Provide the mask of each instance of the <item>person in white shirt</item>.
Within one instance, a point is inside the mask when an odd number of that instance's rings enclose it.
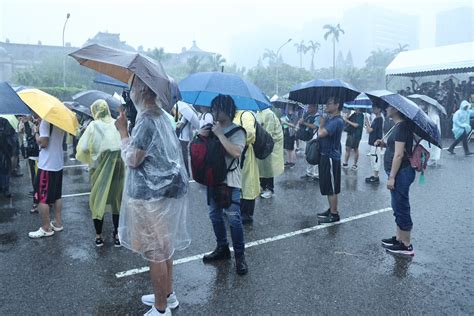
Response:
[[[42,119],[39,128],[39,133],[35,134],[36,140],[40,148],[38,164],[37,189],[35,193],[37,201],[39,202],[38,207],[42,222],[42,226],[36,231],[28,233],[30,238],[39,238],[52,236],[55,232],[59,232],[63,230],[61,216],[62,202],[61,198],[62,194],[62,182],[64,162],[63,147],[64,131]],[[54,204],[55,215],[55,219],[50,222],[50,212],[49,205]]]
[[[181,118],[178,123],[176,129],[177,135],[179,140],[181,144],[184,161],[186,169],[188,176],[190,175],[189,168],[189,142],[192,140],[194,131],[200,128],[200,124],[198,114],[194,108],[190,105],[184,102],[180,101],[176,105],[177,111],[181,114]]]

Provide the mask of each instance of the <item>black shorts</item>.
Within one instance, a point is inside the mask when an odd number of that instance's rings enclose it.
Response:
[[[320,190],[322,195],[335,195],[340,193],[341,181],[341,161],[339,160],[332,159],[325,155],[321,155],[319,165],[319,178]]]
[[[290,136],[290,134],[289,132],[285,132],[284,135],[284,149],[287,150],[293,151],[295,149],[295,145],[296,137],[295,135]]]
[[[37,190],[35,193],[35,200],[42,204],[52,204],[56,202],[56,200],[61,199],[62,195],[62,185],[63,171],[48,171],[39,169],[36,178],[36,186]]]
[[[347,137],[345,146],[352,149],[358,149],[361,139],[357,137],[356,137],[352,134],[347,134]]]

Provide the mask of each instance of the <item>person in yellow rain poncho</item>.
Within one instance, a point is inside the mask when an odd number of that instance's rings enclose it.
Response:
[[[114,125],[115,121],[111,116],[108,105],[105,100],[100,99],[91,104],[91,110],[94,120],[88,126],[79,140],[77,147],[76,159],[89,165],[90,170],[91,192],[89,202],[90,207],[96,232],[96,246],[101,247],[103,243],[102,229],[104,214],[108,206],[111,208],[114,227],[113,237],[115,247],[120,247],[120,242],[117,235],[118,231],[119,217],[124,182],[125,170],[124,164],[121,158],[121,153],[120,149],[121,141],[119,133]]]
[[[253,217],[255,206],[255,199],[260,195],[259,171],[253,147],[256,137],[256,117],[251,111],[238,111],[234,119],[234,123],[244,128],[247,136],[246,141],[246,146],[242,154],[241,159],[243,160],[242,173],[242,187],[241,210],[242,223],[246,224],[253,223]]]
[[[262,198],[271,198],[274,192],[274,178],[284,172],[284,163],[283,140],[283,130],[279,119],[272,110],[268,108],[258,113],[257,117],[262,126],[272,136],[274,143],[274,147],[272,152],[268,157],[263,160],[257,160],[260,178],[260,184],[263,191],[261,195]]]

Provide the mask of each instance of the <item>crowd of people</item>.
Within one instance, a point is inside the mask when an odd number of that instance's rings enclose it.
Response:
[[[329,98],[324,106],[310,105],[304,110],[296,104],[288,104],[279,118],[270,108],[259,112],[238,110],[231,95],[219,95],[213,99],[210,107],[196,107],[179,101],[169,114],[163,108],[164,100],[136,76],[129,95],[137,111],[136,121],[130,134],[126,113],[122,112],[116,120],[112,118],[106,100],[97,100],[90,106],[93,119],[85,121],[78,135],[79,139],[75,148],[75,158],[89,166],[91,191],[89,203],[97,248],[105,245],[102,230],[105,213],[110,210],[113,221],[113,242],[116,247],[123,246],[139,254],[148,261],[154,293],[142,296],[142,302],[152,307],[147,315],[168,314],[179,305],[173,286],[173,253],[188,247],[191,241],[186,226],[188,203],[189,180],[193,175],[193,143],[196,138],[207,139],[214,137],[222,148],[225,174],[222,183],[207,186],[206,197],[211,225],[216,239],[216,248],[202,258],[205,263],[231,259],[226,223],[227,218],[234,253],[236,273],[243,276],[249,269],[245,256],[244,225],[252,225],[255,212],[255,202],[258,197],[270,199],[275,192],[275,178],[297,163],[297,151],[303,151],[306,143],[316,140],[319,145],[320,158],[317,165],[307,164],[305,173],[301,178],[319,180],[320,194],[328,199],[328,209],[316,214],[321,224],[340,222],[338,203],[341,186],[342,169],[347,167],[357,172],[360,157],[359,147],[365,130],[368,135],[370,149],[369,156],[372,172],[365,180],[369,185],[378,185],[382,166],[388,178],[386,186],[390,191],[396,226],[394,236],[382,240],[382,245],[388,252],[410,256],[415,255],[411,239],[412,224],[409,196],[410,187],[415,178],[415,172],[409,161],[415,139],[406,117],[392,105],[383,110],[375,106],[369,114],[360,110],[344,111],[342,102],[334,97]],[[61,214],[65,132],[34,114],[29,117],[22,117],[18,126],[18,134],[6,119],[0,117],[0,186],[10,196],[7,181],[17,161],[13,158],[19,139],[23,140],[22,145],[31,175],[33,200],[31,212],[40,214],[41,226],[28,234],[30,238],[50,237],[64,229]],[[471,129],[466,123],[469,118],[470,103],[464,100],[454,118],[455,143],[449,150],[452,154],[458,142],[464,142],[466,154],[470,153],[467,142]],[[261,127],[273,138],[272,152],[264,159],[257,159],[257,131]],[[439,161],[441,152],[430,145],[434,161]],[[347,133],[344,153],[341,144],[342,134]],[[422,107],[429,115],[433,108],[426,104]]]

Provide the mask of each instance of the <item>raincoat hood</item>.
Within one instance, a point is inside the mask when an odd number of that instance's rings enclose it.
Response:
[[[111,121],[112,119],[109,107],[106,101],[102,99],[97,99],[91,106],[91,112],[94,119],[95,120],[101,120],[107,123]]]
[[[471,105],[468,101],[464,100],[463,100],[460,105],[460,109],[466,111],[471,107]]]

